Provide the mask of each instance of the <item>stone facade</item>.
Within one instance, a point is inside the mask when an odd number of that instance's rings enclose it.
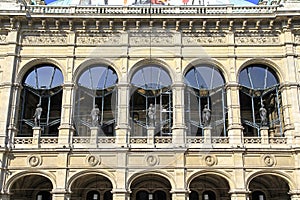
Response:
[[[0,199],[7,200],[51,199],[55,200],[112,199],[117,200],[134,199],[165,199],[182,200],[187,199],[252,200],[300,200],[300,194],[300,123],[299,100],[300,4],[296,2],[280,5],[264,5],[249,7],[219,6],[166,6],[144,7],[74,6],[66,7],[38,5],[33,6],[7,1],[0,6],[0,110],[4,114],[0,115],[1,191]],[[192,131],[187,122],[186,91],[189,85],[184,77],[194,66],[209,66],[220,73],[224,79],[222,97],[207,102],[223,102],[223,127],[218,135],[214,127],[214,107],[210,106],[212,114],[212,126],[204,127],[201,123],[197,125],[200,135]],[[162,125],[158,135],[156,127],[136,123],[131,104],[133,100],[133,78],[144,66],[156,66],[168,75],[172,82],[168,91],[164,91],[172,103],[168,110],[171,128],[165,133]],[[111,96],[109,102],[115,102],[113,110],[113,130],[104,129],[102,123],[95,127],[88,127],[89,118],[81,125],[75,120],[79,101],[88,97],[79,95],[82,77],[86,70],[98,65],[110,67],[105,69],[113,70],[111,77],[117,76],[114,92],[104,87]],[[278,120],[260,128],[259,123],[243,121],[244,106],[251,106],[242,100],[242,81],[239,76],[248,66],[270,70],[279,79],[276,91],[277,110]],[[52,92],[59,94],[58,89],[45,95],[46,86],[28,87],[42,76],[56,78],[55,73],[39,75],[26,82],[31,73],[38,73],[43,66],[51,66],[62,74],[61,94],[59,108],[52,106]],[[33,127],[33,113],[26,119],[25,107],[31,105],[31,101],[43,103],[43,114],[41,120],[41,127]],[[97,94],[95,98],[83,106],[100,102],[107,106],[106,98]],[[256,135],[247,135],[246,125],[257,131]],[[59,119],[51,121],[52,109],[59,113]],[[35,94],[25,95],[23,91],[40,92],[37,99]],[[272,100],[267,104],[261,94],[261,100],[268,108],[272,107]],[[108,114],[103,111],[102,122],[107,123]],[[253,107],[253,117],[257,119],[257,109]],[[248,95],[257,90],[249,90]],[[5,5],[10,5],[9,12]],[[269,92],[260,88],[258,91]],[[256,103],[253,95],[252,104]],[[299,6],[291,8],[290,4]],[[44,104],[46,96],[48,104]],[[113,133],[108,136],[106,131]]]

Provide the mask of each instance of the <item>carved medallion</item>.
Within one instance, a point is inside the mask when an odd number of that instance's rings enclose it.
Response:
[[[146,155],[145,160],[148,166],[154,166],[159,164],[159,159],[157,155],[148,154],[150,155]]]
[[[265,166],[270,167],[274,166],[276,164],[276,160],[274,156],[273,155],[265,154],[267,155],[263,155],[262,158],[262,162],[263,162]]]
[[[216,156],[212,155],[207,155],[203,157],[203,159],[206,165],[208,166],[212,166],[217,164],[217,160]]]
[[[101,164],[101,158],[99,156],[95,155],[88,155],[86,158],[86,163],[91,166],[92,166],[92,167],[97,165],[100,164]]]
[[[295,43],[300,44],[300,35],[295,35]]]
[[[27,157],[27,162],[29,166],[34,167],[41,165],[42,161],[42,160],[41,156],[35,155],[31,155]]]
[[[5,43],[7,39],[7,35],[1,34],[0,35],[0,43]]]

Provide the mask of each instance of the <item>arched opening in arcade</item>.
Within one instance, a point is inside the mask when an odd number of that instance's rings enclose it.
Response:
[[[69,200],[75,200],[79,199],[86,200],[111,200],[113,199],[112,190],[112,185],[111,181],[107,178],[103,176],[96,174],[87,174],[89,175],[84,175],[79,177],[72,183],[71,188],[71,199]]]
[[[52,200],[52,196],[51,191],[53,190],[53,186],[50,180],[47,178],[43,176],[39,175],[28,175],[19,178],[14,182],[10,190],[11,195],[10,199],[15,200]]]
[[[22,90],[20,95],[19,112],[19,131],[18,136],[32,136],[33,131],[32,130],[33,127],[40,127],[42,136],[58,136],[58,127],[60,126],[61,116],[62,99],[63,87],[62,89],[63,81],[63,75],[60,69],[55,66],[51,64],[42,64],[35,66],[25,74],[22,83]]]
[[[289,191],[290,191],[288,183],[282,178],[276,175],[273,175],[267,174],[265,175],[261,175],[254,178],[250,181],[249,186],[249,191],[250,189],[251,193],[249,196],[249,200],[290,200],[290,198]]]
[[[132,136],[147,136],[147,131],[149,127],[155,129],[155,136],[167,136],[171,135],[172,129],[173,118],[172,99],[172,90],[171,86],[172,82],[171,78],[167,71],[160,66],[155,64],[150,64],[144,66],[134,73],[131,79],[131,87],[130,112],[131,122]]]
[[[239,91],[240,100],[241,114],[241,118],[242,124],[244,128],[244,136],[256,137],[260,137],[260,132],[261,128],[265,128],[269,129],[270,137],[279,136],[283,136],[283,113],[281,92],[279,86],[279,80],[274,70],[269,67],[265,65],[257,64],[252,65],[248,66],[241,71],[239,75],[240,93]]]
[[[204,136],[204,127],[208,127],[212,128],[212,134],[217,137],[226,136],[227,122],[227,105],[226,100],[225,81],[222,74],[218,68],[214,66],[201,64],[194,66],[188,70],[184,77],[187,86],[185,92],[185,119],[188,129],[188,136]]]
[[[170,193],[171,189],[171,185],[169,181],[165,178],[161,176],[149,174],[150,175],[145,175],[137,178],[137,179],[133,181],[130,188],[132,192],[131,191],[131,195],[130,199],[133,200],[171,200],[172,198],[171,194]]]
[[[190,184],[189,188],[190,192],[189,196],[189,200],[217,200],[230,199],[230,195],[229,192],[230,188],[227,180],[224,178],[220,176],[212,174],[208,174],[206,175],[201,175],[193,179]]]
[[[112,67],[102,64],[99,64],[90,66],[81,73],[77,81],[76,94],[75,106],[74,115],[74,119],[76,131],[76,135],[81,136],[88,136],[90,133],[90,127],[99,127],[99,136],[114,136],[115,134],[116,115],[117,105],[116,85],[118,81],[118,77],[116,72]]]

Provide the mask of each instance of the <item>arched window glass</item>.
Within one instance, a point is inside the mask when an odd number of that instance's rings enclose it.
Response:
[[[52,200],[52,196],[49,191],[40,191],[36,196],[36,200]]]
[[[255,191],[250,195],[252,196],[252,200],[267,200],[264,193],[260,191]]]
[[[35,111],[39,104],[42,109],[39,125],[42,129],[42,136],[58,136],[58,128],[60,124],[61,111],[62,93],[63,76],[61,71],[56,67],[52,65],[46,64],[36,66],[29,71],[24,78],[22,83],[23,87],[20,98],[21,102],[19,109],[20,122],[19,125],[19,136],[32,136],[32,127],[36,126],[33,118]]]
[[[218,136],[226,136],[226,118],[227,114],[226,103],[224,83],[225,83],[224,79],[220,71],[216,68],[212,66],[202,65],[198,65],[191,68],[185,75],[185,82],[187,86],[185,98],[185,108],[186,114],[185,116],[189,131],[188,130],[188,135],[193,136],[203,136],[203,132],[204,128],[208,126],[212,128],[212,135],[217,137]]]
[[[89,134],[91,127],[100,127],[100,131],[99,136],[114,136],[115,121],[116,117],[116,85],[118,81],[118,77],[115,71],[111,67],[104,65],[93,65],[84,71],[79,77],[77,83],[76,97],[75,108],[75,117],[76,134],[81,136],[85,136]]]
[[[261,127],[269,127],[269,129],[271,136],[282,136],[282,122],[281,94],[279,88],[279,84],[278,79],[274,71],[268,67],[263,65],[250,65],[242,70],[239,75],[240,93],[241,118],[244,129],[244,136],[260,136],[260,131]]]
[[[147,65],[142,68],[136,72],[133,76],[131,80],[132,88],[130,104],[130,113],[132,121],[132,136],[147,136],[147,127],[154,127],[156,136],[171,135],[172,119],[172,92],[170,87],[172,82],[170,77],[168,73],[161,67],[157,65]]]
[[[216,200],[216,196],[214,192],[210,191],[204,191],[202,197],[203,200]]]

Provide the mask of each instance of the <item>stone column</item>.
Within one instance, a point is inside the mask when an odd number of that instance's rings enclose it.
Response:
[[[61,111],[61,123],[59,129],[59,136],[58,141],[59,145],[69,147],[70,143],[71,143],[70,139],[72,134],[73,134],[74,129],[72,123],[72,110],[73,94],[74,84],[70,83],[65,83],[63,86],[62,106]]]
[[[90,137],[90,144],[93,146],[97,147],[98,141],[98,139],[99,127],[90,127],[91,134]]]
[[[117,98],[117,103],[118,107],[117,112],[117,116],[116,137],[116,145],[120,147],[127,147],[127,141],[129,141],[129,135],[130,131],[129,122],[129,104],[130,98],[129,93],[130,85],[127,83],[119,83],[117,87],[118,88],[117,93],[118,93]]]
[[[185,122],[184,103],[184,94],[185,84],[180,82],[179,82],[172,84],[173,102],[173,118],[172,137],[172,141],[175,147],[183,147],[185,146],[186,130]]]
[[[239,94],[239,85],[236,83],[228,83],[226,87],[227,95],[228,118],[228,132],[229,140],[230,144],[235,145],[239,145],[243,143],[242,138],[243,133],[242,130],[243,128],[241,124],[241,120],[240,115],[241,115],[240,111]]]

